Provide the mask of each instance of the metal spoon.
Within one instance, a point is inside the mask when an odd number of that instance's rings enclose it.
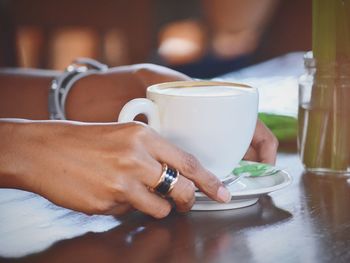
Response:
[[[238,175],[236,175],[232,173],[233,174],[231,174],[223,179],[221,181],[224,186],[227,187],[230,185],[231,185],[239,181],[242,177],[249,176],[249,173],[242,173]]]
[[[282,170],[277,168],[275,169],[269,170],[266,172],[258,176],[250,176],[252,175],[248,172],[242,173],[237,175],[232,173],[226,177],[221,180],[222,184],[226,187],[227,187],[237,182],[242,178],[245,177],[259,177],[268,176],[276,174]],[[200,192],[200,190],[196,188],[196,192]]]
[[[234,183],[238,182],[239,180],[240,179],[244,177],[259,177],[268,176],[276,174],[282,170],[275,168],[275,169],[269,170],[260,175],[256,176],[252,176],[249,172],[242,173],[238,175],[232,173],[228,176],[221,180],[221,181],[225,187],[226,185],[226,187],[233,184]]]

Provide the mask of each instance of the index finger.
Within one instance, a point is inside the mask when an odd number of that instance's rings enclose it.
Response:
[[[211,198],[219,202],[229,202],[231,199],[231,195],[228,189],[226,189],[218,178],[209,171],[202,166],[196,157],[182,150],[175,145],[167,141],[163,138],[159,136],[153,141],[150,147],[150,152],[152,156],[160,162],[163,162],[179,170],[180,174],[194,182],[195,184],[200,190]]]

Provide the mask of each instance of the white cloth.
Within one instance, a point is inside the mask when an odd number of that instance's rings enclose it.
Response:
[[[62,239],[66,239],[78,236],[90,231],[95,232],[101,232],[106,231],[120,224],[113,216],[89,216],[56,206],[44,198],[38,195],[24,191],[11,189],[0,189],[0,256],[7,257],[19,257],[24,255],[41,251],[52,245],[55,242]],[[54,219],[55,223],[51,223]]]
[[[304,52],[295,52],[279,57],[270,60],[232,73],[227,74],[215,79],[243,83],[256,87],[259,92],[259,112],[263,112],[272,113],[296,117],[298,110],[298,78],[304,73],[303,60]]]

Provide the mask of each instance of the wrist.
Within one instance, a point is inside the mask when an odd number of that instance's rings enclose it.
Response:
[[[15,188],[35,192],[37,192],[36,186],[37,176],[39,171],[35,170],[40,154],[36,145],[38,141],[42,139],[39,123],[28,121],[21,122],[0,122],[0,135],[2,139],[0,142],[1,155],[0,156],[0,188]]]
[[[8,122],[0,122],[0,135],[2,139],[0,142],[1,155],[0,156],[0,188],[23,188],[23,184],[21,179],[20,172],[21,167],[20,162],[21,156],[20,152],[22,147],[21,146],[21,140],[22,136],[18,132],[19,130],[18,123]]]
[[[88,122],[115,122],[121,109],[129,100],[140,97],[145,97],[145,91],[146,87],[132,71],[131,67],[121,67],[123,68],[110,69],[108,72],[92,74],[81,79],[75,83],[67,97],[66,106],[66,111],[67,119],[72,120],[76,120]]]
[[[110,118],[108,113],[113,112],[113,108],[108,112],[107,108],[111,108],[110,105],[113,104],[113,93],[111,89],[115,86],[110,76],[103,74],[93,73],[78,80],[74,84],[67,97],[65,110],[67,119],[70,120],[76,120],[89,122],[100,121],[109,121],[116,120],[117,116]]]

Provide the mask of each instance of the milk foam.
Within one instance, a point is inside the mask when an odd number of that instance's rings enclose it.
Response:
[[[231,96],[238,95],[247,92],[251,92],[250,88],[231,87],[225,86],[203,86],[201,87],[176,87],[166,88],[152,89],[152,92],[155,92],[159,94],[179,96],[187,96],[200,97]]]

